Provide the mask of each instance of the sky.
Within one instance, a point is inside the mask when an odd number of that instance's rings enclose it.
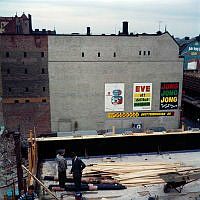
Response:
[[[169,33],[175,37],[182,38],[186,36],[193,37],[200,35],[200,0],[0,0],[0,16],[6,17],[13,16],[17,13],[18,16],[22,16],[23,12],[27,15],[32,14],[32,23],[33,29],[37,28],[42,29],[53,30],[55,26],[57,34],[68,34],[75,33],[86,34],[86,27],[91,27],[91,34],[113,34],[122,31],[122,21],[129,21],[129,32],[138,33],[155,33],[159,30],[164,32],[165,26]]]

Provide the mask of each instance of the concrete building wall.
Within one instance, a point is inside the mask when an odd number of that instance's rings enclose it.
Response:
[[[50,132],[50,115],[49,92],[48,67],[47,62],[48,58],[47,47],[48,43],[47,36],[27,35],[0,35],[1,41],[0,51],[1,65],[2,80],[3,96],[3,111],[5,126],[10,130],[17,130],[19,126],[22,132],[26,133],[35,127],[38,134]]]
[[[155,127],[178,128],[179,122],[179,109],[172,110],[176,115],[168,117],[147,117],[110,119],[105,111],[105,83],[124,83],[125,87],[125,98],[124,112],[133,112],[133,83],[152,83],[152,106],[150,112],[160,112],[160,88],[161,82],[179,82],[179,108],[181,103],[182,77],[182,61],[179,57],[179,50],[178,46],[169,34],[166,33],[162,35],[152,35],[126,36],[48,36],[48,59],[51,114],[51,125],[52,131],[72,131],[77,120],[79,130],[104,129],[110,129],[114,125],[118,128],[126,128],[131,127],[132,122],[142,123],[144,128],[151,127]]]

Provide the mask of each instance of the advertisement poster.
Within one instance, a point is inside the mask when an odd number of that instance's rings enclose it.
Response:
[[[152,83],[134,83],[133,86],[133,110],[151,110],[152,93]]]
[[[177,82],[167,82],[165,83],[161,83],[160,96],[160,110],[179,109],[178,108],[178,101],[179,87],[179,83]]]
[[[106,83],[105,86],[105,112],[116,111],[124,111],[124,83]]]

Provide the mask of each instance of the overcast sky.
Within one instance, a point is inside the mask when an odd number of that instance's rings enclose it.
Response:
[[[32,14],[32,21],[33,29],[37,28],[41,29],[44,28],[52,30],[55,28],[58,34],[81,33],[86,33],[86,27],[90,26],[92,34],[101,34],[103,33],[108,34],[117,33],[122,30],[122,21],[129,21],[129,32],[138,33],[154,33],[159,30],[164,31],[166,25],[167,30],[170,34],[181,38],[185,36],[193,37],[200,34],[200,0],[0,0],[0,16],[13,16],[17,13],[20,17],[24,11],[25,15]]]

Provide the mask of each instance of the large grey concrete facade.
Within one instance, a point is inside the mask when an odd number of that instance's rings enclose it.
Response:
[[[51,127],[52,131],[72,131],[75,125],[80,130],[91,130],[110,129],[113,125],[117,128],[130,128],[133,122],[140,123],[146,128],[157,127],[174,128],[178,128],[180,116],[182,81],[183,73],[182,60],[179,56],[179,47],[173,39],[168,33],[158,35],[139,35],[135,36],[115,35],[64,35],[48,36],[48,63],[51,115]],[[152,96],[151,109],[147,112],[162,112],[160,109],[160,92],[161,82],[179,82],[178,108],[174,110],[168,110],[174,112],[174,116],[154,117],[122,118],[108,118],[107,112],[105,112],[105,83],[124,83],[124,112],[127,113],[133,112],[133,83],[152,83]]]

